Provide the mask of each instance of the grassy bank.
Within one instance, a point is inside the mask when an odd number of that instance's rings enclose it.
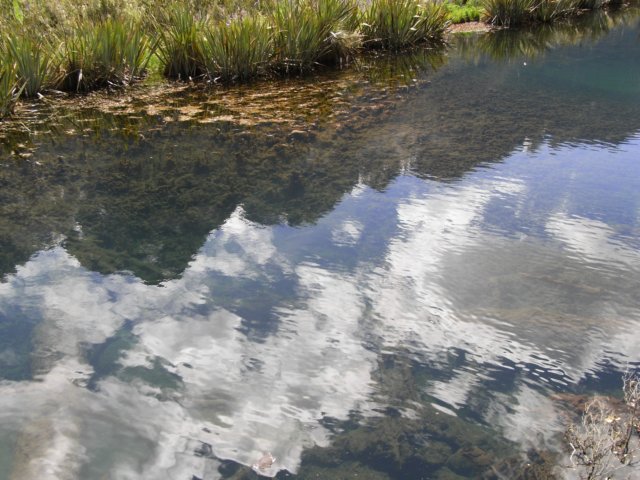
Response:
[[[19,97],[37,97],[48,91],[84,92],[105,87],[124,86],[141,78],[152,68],[159,70],[166,78],[227,83],[248,81],[257,78],[303,74],[321,66],[346,64],[359,52],[370,49],[399,50],[423,44],[441,43],[448,23],[477,20],[481,17],[491,24],[506,26],[534,22],[546,22],[619,0],[447,0],[443,3],[439,0],[171,0],[163,3],[150,0],[85,0],[80,2],[69,0],[0,0],[0,44],[0,118],[10,115]]]
[[[484,12],[484,9],[481,3],[482,0],[452,0],[443,4],[447,11],[450,21],[455,24],[467,22],[479,21],[482,17]]]
[[[206,80],[218,82],[238,82],[264,77],[301,74],[323,65],[344,64],[361,50],[377,48],[397,50],[425,43],[441,42],[448,20],[445,8],[428,0],[424,4],[411,0],[373,0],[361,3],[355,0],[194,0],[162,2],[147,0],[86,0],[78,4],[67,0],[52,2],[45,0],[1,0],[0,29],[5,33],[0,40],[0,116],[10,113],[19,96],[35,97],[53,89],[71,92],[87,91],[103,87],[127,85],[144,75],[153,64],[168,78],[186,80]]]

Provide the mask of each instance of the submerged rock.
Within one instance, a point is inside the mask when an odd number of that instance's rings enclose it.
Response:
[[[271,469],[276,460],[276,458],[269,452],[265,452],[256,463],[252,465],[252,468],[259,473],[264,473]]]

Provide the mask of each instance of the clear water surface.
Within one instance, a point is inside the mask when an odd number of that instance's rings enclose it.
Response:
[[[526,478],[551,478],[553,465],[566,463],[560,440],[575,400],[594,393],[619,394],[621,372],[640,366],[640,34],[636,10],[584,18],[581,24],[536,31],[459,37],[445,50],[388,58],[364,59],[350,69],[268,87],[261,85],[228,90],[183,88],[148,99],[117,97],[85,110],[34,108],[34,124],[3,135],[0,172],[0,479],[244,479],[252,478],[393,479]]]

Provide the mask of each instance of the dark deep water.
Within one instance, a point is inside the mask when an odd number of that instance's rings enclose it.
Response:
[[[517,34],[507,32],[460,37],[447,51],[363,61],[349,70],[279,85],[274,93],[261,86],[222,91],[169,93],[159,99],[133,98],[79,111],[36,109],[32,125],[4,135],[0,175],[0,479],[257,479],[250,467],[269,451],[276,459],[263,475],[307,479],[403,479],[518,478],[532,462],[538,474],[567,461],[559,446],[573,400],[587,393],[619,394],[623,370],[640,368],[640,30],[637,10],[586,17],[580,24]]]

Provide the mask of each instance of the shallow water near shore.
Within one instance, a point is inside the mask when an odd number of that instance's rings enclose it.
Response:
[[[2,127],[0,169],[0,479],[192,479],[309,478],[426,479],[571,477],[560,437],[584,394],[619,395],[623,371],[640,368],[640,26],[637,9],[583,17],[579,23],[529,32],[502,32],[454,37],[448,49],[417,52],[399,57],[365,57],[344,70],[318,73],[316,77],[225,89],[197,86],[141,86],[123,94],[86,96],[80,109],[69,100],[22,106],[22,120]]]

